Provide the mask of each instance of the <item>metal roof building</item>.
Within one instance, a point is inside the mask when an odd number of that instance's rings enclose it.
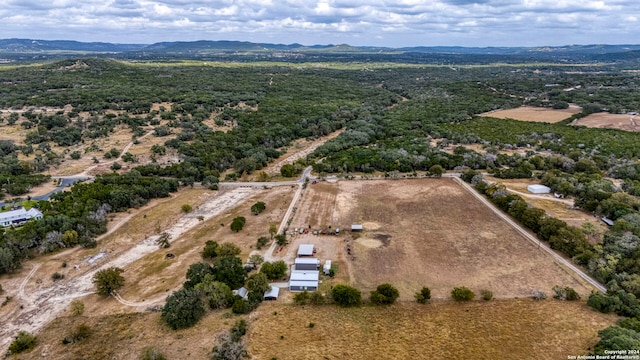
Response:
[[[303,256],[313,256],[314,250],[314,245],[310,244],[301,244],[299,247],[297,254],[298,257]]]
[[[353,224],[351,227],[351,231],[362,231],[363,229],[363,225],[359,224]]]
[[[289,284],[289,291],[314,291],[318,290],[319,280],[319,271],[315,270],[316,271],[292,271],[291,274]]]
[[[279,295],[279,288],[274,286],[271,286],[270,290],[264,293],[264,300],[277,300],[277,299]]]
[[[314,258],[310,258],[306,257],[308,258],[296,258],[294,262],[294,271],[307,270],[316,270],[318,269],[320,265],[320,261],[318,259]]]
[[[527,186],[527,190],[532,193],[537,194],[541,194],[550,193],[551,189],[548,187],[543,185],[537,184],[533,184],[535,185],[531,185]]]

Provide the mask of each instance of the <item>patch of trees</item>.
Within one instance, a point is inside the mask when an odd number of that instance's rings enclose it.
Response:
[[[251,213],[254,215],[258,215],[266,209],[266,206],[264,202],[257,202],[251,206]]]
[[[115,295],[118,290],[124,286],[125,278],[120,274],[125,271],[122,268],[112,267],[110,268],[104,269],[97,272],[93,277],[92,281],[96,288],[96,293],[100,295],[107,296]]]
[[[375,290],[370,292],[370,302],[375,305],[389,305],[394,303],[399,296],[399,291],[394,287],[390,284],[386,283],[378,286]]]
[[[233,232],[238,232],[242,230],[246,222],[246,219],[243,217],[235,217],[232,221],[230,228]]]
[[[347,285],[339,284],[334,286],[331,290],[331,296],[334,302],[340,306],[345,307],[350,307],[357,306],[361,305],[362,301],[362,297],[361,292],[357,289]]]

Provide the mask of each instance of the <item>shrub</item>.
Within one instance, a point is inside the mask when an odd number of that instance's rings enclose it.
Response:
[[[73,316],[79,316],[83,314],[85,307],[84,303],[79,300],[75,300],[71,302],[70,307],[70,311]]]
[[[542,300],[546,299],[547,296],[546,295],[544,292],[537,290],[533,292],[532,298],[535,300]]]
[[[85,324],[80,324],[75,328],[73,332],[63,339],[62,342],[64,344],[68,344],[77,342],[83,340],[87,338],[91,335],[91,329]]]
[[[219,244],[215,241],[211,240],[207,240],[205,244],[204,248],[201,254],[202,258],[206,260],[208,259],[211,260],[215,259],[218,256],[219,252]]]
[[[117,162],[115,162],[110,166],[111,170],[116,171],[121,169],[122,167],[122,165]]]
[[[279,234],[274,236],[277,244],[280,246],[284,246],[288,244],[288,242],[285,234]]]
[[[165,360],[166,358],[157,348],[150,346],[144,348],[142,353],[140,356],[140,360]]]
[[[124,284],[124,278],[120,274],[125,271],[122,268],[112,267],[107,269],[101,270],[96,273],[93,278],[93,282],[97,289],[96,292],[100,295],[107,296],[111,295],[121,288]]]
[[[171,236],[170,235],[168,232],[162,232],[159,237],[156,241],[156,244],[161,248],[169,248],[170,246],[170,240]]]
[[[264,202],[258,202],[251,206],[251,211],[253,215],[258,215],[266,209],[266,206]]]
[[[191,205],[187,204],[183,204],[181,207],[181,209],[184,213],[188,213],[192,211],[193,210]]]
[[[311,292],[310,295],[309,300],[311,304],[316,305],[321,305],[325,303],[325,299],[323,295],[318,291],[313,291],[315,292]]]
[[[480,292],[483,299],[487,301],[492,300],[493,296],[493,293],[491,291],[487,290],[481,290],[481,292]]]
[[[560,300],[575,301],[580,299],[580,295],[573,289],[570,287],[565,287],[555,286],[554,285],[553,290],[555,293],[554,298]]]
[[[357,289],[346,285],[339,284],[334,286],[331,293],[333,301],[339,305],[344,307],[359,306],[362,302],[361,296],[361,292]]]
[[[60,273],[56,272],[53,274],[52,275],[52,280],[55,281],[60,280],[64,278],[64,275]]]
[[[9,352],[12,354],[17,354],[29,350],[33,348],[37,345],[37,338],[33,335],[29,333],[24,331],[20,331],[16,336],[14,340],[9,347]]]
[[[247,303],[247,301],[241,298],[237,298],[234,302],[232,306],[232,312],[235,314],[244,314],[250,312],[251,310]]]
[[[243,319],[239,319],[233,326],[230,331],[231,336],[231,340],[235,342],[240,341],[241,337],[245,335],[247,330],[247,324],[245,320]]]
[[[70,154],[71,159],[77,160],[81,158],[81,152],[79,151],[75,151]]]
[[[302,305],[306,304],[310,297],[309,292],[305,290],[306,291],[300,292],[295,294],[293,298],[295,304]]]
[[[456,301],[469,301],[474,299],[475,297],[475,293],[466,287],[455,287],[451,292],[451,297]]]
[[[431,295],[430,290],[428,287],[423,287],[421,290],[414,295],[415,298],[418,303],[425,304],[431,299]]]
[[[394,303],[399,296],[399,291],[394,287],[390,284],[386,283],[378,286],[375,291],[371,291],[370,299],[371,303],[378,305],[388,305]]]
[[[261,236],[261,237],[257,239],[256,247],[258,250],[265,246],[269,243],[269,239],[267,237],[263,236]]]
[[[212,350],[210,357],[211,360],[238,360],[243,359],[248,357],[244,342],[240,341],[234,341],[232,335],[226,332],[217,336],[216,342],[216,346]]]

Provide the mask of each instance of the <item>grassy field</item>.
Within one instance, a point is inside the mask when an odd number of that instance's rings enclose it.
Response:
[[[555,123],[564,120],[581,111],[580,107],[571,107],[567,109],[563,109],[559,110],[546,108],[540,108],[524,106],[518,108],[493,111],[479,115],[483,116],[504,119],[512,119],[526,121]]]
[[[548,300],[538,302],[528,299],[488,301],[475,301],[468,303],[436,302],[431,304],[403,303],[385,307],[338,308],[334,306],[300,306],[278,303],[264,303],[252,314],[246,317],[250,325],[246,337],[250,358],[255,359],[481,359],[566,359],[568,355],[586,354],[597,341],[597,330],[614,323],[617,317],[594,312],[581,302],[567,302]],[[209,313],[196,327],[173,332],[161,324],[158,313],[148,313],[87,317],[61,317],[52,322],[39,336],[39,345],[32,352],[15,357],[19,359],[137,359],[144,346],[154,346],[162,351],[167,359],[204,359],[215,344],[215,334],[227,331],[238,318],[221,311]],[[62,346],[61,340],[80,324],[86,324],[93,330],[90,337],[77,343]]]

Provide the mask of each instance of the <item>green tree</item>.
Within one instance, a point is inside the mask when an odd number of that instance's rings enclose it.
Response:
[[[204,305],[197,291],[192,289],[183,288],[169,296],[164,307],[163,306],[161,317],[165,323],[175,330],[190,327],[196,324],[205,313]]]
[[[29,350],[33,348],[37,345],[37,338],[33,335],[29,333],[24,331],[20,331],[16,336],[12,342],[9,347],[9,352],[12,354],[17,354]]]
[[[600,337],[600,341],[594,346],[594,353],[600,355],[606,355],[605,350],[619,350],[640,349],[640,333],[630,329],[623,328],[616,326],[611,326],[598,332],[598,336]]]
[[[249,261],[256,266],[258,266],[259,267],[263,262],[264,264],[264,258],[262,255],[258,254],[254,254],[250,256]]]
[[[246,220],[244,217],[235,217],[232,222],[230,226],[231,230],[235,232],[238,232],[242,230],[245,224]]]
[[[218,256],[222,257],[227,256],[236,256],[240,254],[241,253],[241,249],[236,245],[232,243],[228,242],[221,244],[219,248],[218,249]]]
[[[292,177],[296,175],[296,170],[293,164],[285,164],[280,168],[280,172],[283,177]]]
[[[424,286],[421,290],[414,295],[415,298],[418,303],[425,304],[431,299],[431,293],[429,288]]]
[[[288,244],[288,242],[285,234],[279,234],[275,236],[276,243],[280,246],[284,246]]]
[[[217,336],[216,340],[216,344],[212,350],[210,357],[211,360],[238,360],[243,359],[248,357],[248,354],[246,350],[245,345],[241,340],[234,341],[232,334],[226,332]]]
[[[121,268],[113,267],[110,268],[101,270],[96,273],[93,277],[93,283],[96,287],[96,291],[99,295],[108,296],[112,295],[124,285],[125,278],[120,274],[125,271]]]
[[[249,297],[250,299],[258,302],[262,301],[264,297],[264,293],[271,289],[271,286],[265,274],[261,273],[256,273],[249,276],[246,282],[245,286],[249,292]]]
[[[475,297],[475,293],[469,289],[465,287],[455,287],[451,292],[451,297],[456,301],[469,301],[474,299]]]
[[[267,262],[263,263],[260,269],[260,273],[263,273],[268,279],[273,280],[281,278],[286,274],[288,268],[285,262],[281,260],[273,262]]]
[[[430,174],[435,177],[441,177],[445,170],[441,165],[437,164],[432,166],[429,168],[429,174]]]
[[[73,316],[79,316],[83,314],[85,307],[84,303],[80,300],[75,300],[71,302],[70,307],[70,311]]]
[[[216,258],[219,254],[219,244],[215,241],[211,240],[207,240],[205,244],[204,248],[201,254],[202,258],[205,260],[212,260]]]
[[[264,202],[258,202],[251,206],[251,211],[253,215],[257,215],[264,211],[266,208],[266,206]]]
[[[232,305],[233,301],[233,294],[229,286],[224,283],[215,280],[215,277],[211,274],[206,274],[201,282],[195,286],[195,290],[206,300],[210,309],[215,309],[226,308]]]
[[[213,267],[205,263],[200,262],[191,265],[187,271],[186,276],[187,280],[184,284],[184,288],[194,288],[198,284],[202,282],[207,274],[214,275],[214,271]]]
[[[304,291],[296,293],[293,298],[295,304],[301,305],[305,305],[310,298],[310,294],[308,291],[304,290]]]
[[[239,258],[232,256],[218,257],[213,266],[213,274],[217,280],[227,284],[230,288],[235,289],[241,287],[244,283],[246,275],[242,262]]]
[[[342,284],[338,284],[333,287],[331,291],[331,295],[334,302],[341,306],[345,307],[358,306],[362,303],[361,293],[358,289]]]
[[[263,236],[262,236],[257,239],[256,247],[258,250],[261,249],[269,243],[269,239],[267,237]]]
[[[370,298],[371,303],[378,305],[386,305],[393,304],[399,296],[399,291],[394,287],[390,284],[386,283],[378,286],[375,291],[371,291]]]

